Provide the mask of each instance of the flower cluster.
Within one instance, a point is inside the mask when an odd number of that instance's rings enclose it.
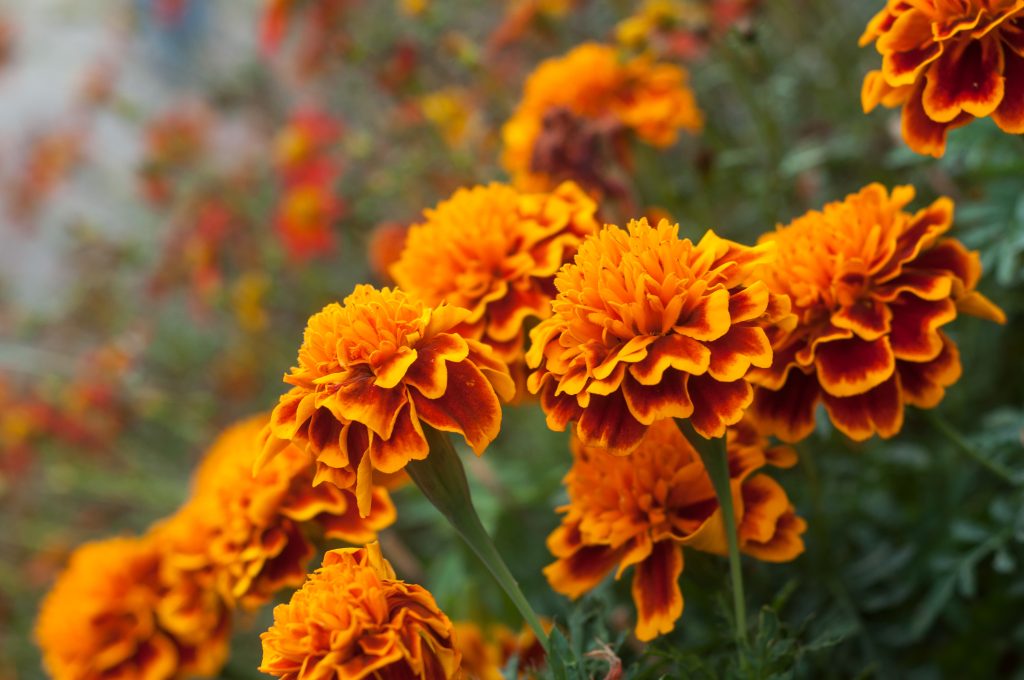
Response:
[[[1013,134],[1024,134],[1024,0],[888,0],[885,7],[870,22],[860,41],[862,46],[874,43],[882,58],[882,68],[871,72],[865,77],[861,100],[866,113],[881,104],[888,107],[902,107],[902,133],[907,144],[916,152],[937,157],[944,155],[948,131],[965,125],[977,118],[991,117],[1003,131]]]
[[[656,62],[644,56],[623,61],[614,47],[588,42],[577,47],[564,56],[542,62],[529,77],[520,104],[502,130],[504,145],[502,163],[517,185],[524,189],[542,190],[563,179],[582,179],[587,174],[579,172],[589,162],[574,153],[566,154],[573,140],[551,138],[559,122],[565,115],[590,123],[582,129],[603,136],[624,128],[630,130],[643,142],[659,147],[667,147],[675,142],[680,130],[697,131],[702,127],[702,117],[688,84],[687,72],[679,66]]]
[[[570,502],[558,510],[565,513],[561,525],[548,537],[548,547],[557,560],[543,570],[553,589],[575,599],[595,587],[615,568],[618,579],[629,566],[634,566],[632,593],[638,616],[635,633],[643,642],[672,630],[683,610],[683,597],[678,582],[684,566],[683,547],[725,555],[726,543],[723,518],[712,484],[699,456],[672,420],[663,420],[650,427],[630,457],[613,456],[602,447],[587,446],[574,436],[572,443],[574,463],[565,480]],[[768,464],[786,468],[796,463],[796,454],[788,448],[770,448],[746,423],[728,433],[728,455],[741,551],[764,561],[778,562],[792,560],[804,550],[801,535],[807,526],[797,515],[782,487],[766,474],[753,474]]]
[[[521,363],[524,350],[524,328],[529,319],[547,318],[554,293],[553,279],[558,269],[573,257],[584,237],[597,231],[596,203],[573,183],[565,183],[550,193],[526,194],[500,184],[462,189],[434,209],[425,211],[426,221],[410,228],[402,256],[389,270],[399,286],[434,306],[443,302],[470,310],[470,315],[458,329],[461,335],[483,341],[506,363]]]
[[[438,430],[461,434],[478,455],[497,435],[501,420],[499,397],[510,400],[515,390],[507,368],[484,343],[459,335],[456,329],[469,318],[469,310],[444,304],[434,307],[400,290],[360,285],[341,304],[332,303],[309,319],[298,355],[298,364],[284,380],[294,387],[282,395],[270,418],[262,460],[267,460],[292,441],[313,454],[318,464],[314,483],[328,481],[342,489],[354,489],[361,516],[371,511],[371,488],[373,471],[389,474],[401,471],[410,460],[422,460],[430,453],[423,424]]]
[[[752,397],[752,388],[744,379],[751,367],[771,367],[773,354],[765,328],[788,319],[788,299],[771,293],[763,282],[750,282],[754,268],[771,257],[771,245],[749,248],[720,238],[710,231],[696,244],[678,237],[678,226],[663,220],[654,228],[645,219],[629,223],[627,231],[610,225],[583,243],[574,261],[559,272],[554,282],[559,293],[553,303],[553,315],[530,331],[532,345],[525,359],[534,372],[527,379],[530,392],[539,393],[549,427],[562,431],[569,422],[577,422],[576,433],[585,445],[600,445],[624,454],[637,447],[647,427],[664,418],[687,418],[703,437],[718,437],[741,418]]]
[[[861,441],[876,433],[887,438],[901,430],[905,403],[930,409],[942,399],[945,389],[960,377],[961,367],[957,348],[941,328],[955,319],[959,311],[1002,323],[1004,314],[975,289],[981,272],[977,253],[969,252],[955,239],[941,237],[952,225],[953,203],[944,197],[914,214],[903,209],[915,197],[912,186],[897,187],[892,193],[875,183],[839,202],[832,203],[762,237],[761,242],[777,246],[777,256],[758,272],[774,293],[789,295],[799,323],[792,328],[773,330],[774,363],[751,372],[750,378],[758,387],[752,413],[764,428],[788,441],[799,441],[813,430],[816,405],[822,400],[833,423],[849,437]]]
[[[327,553],[322,566],[313,573],[287,604],[278,605],[274,610],[274,624],[262,635],[263,653],[262,672],[287,680],[306,678],[414,678],[420,680],[446,680],[459,677],[461,657],[456,645],[452,623],[438,607],[429,592],[417,585],[398,580],[390,564],[383,558],[378,544],[372,543],[363,548],[334,550]]]

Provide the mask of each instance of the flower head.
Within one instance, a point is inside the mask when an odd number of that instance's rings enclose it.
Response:
[[[654,228],[645,219],[631,222],[626,230],[610,225],[584,242],[573,263],[563,267],[554,281],[559,293],[553,304],[553,315],[530,331],[532,345],[525,358],[533,371],[527,384],[532,393],[539,393],[549,427],[560,431],[570,422],[577,422],[577,434],[586,445],[600,445],[625,454],[638,445],[646,427],[663,418],[689,418],[697,432],[706,437],[721,437],[726,427],[739,421],[752,396],[752,387],[743,379],[750,368],[771,366],[772,352],[764,327],[787,314],[786,298],[770,294],[764,282],[747,284],[756,265],[771,256],[771,246],[748,248],[720,238],[710,231],[696,244],[678,237],[678,226],[663,220]]]
[[[675,65],[655,62],[648,57],[638,57],[623,61],[614,47],[586,42],[562,57],[550,59],[540,64],[527,81],[521,103],[502,131],[504,145],[503,164],[518,185],[538,189],[546,188],[549,182],[536,164],[536,146],[542,135],[546,119],[553,110],[566,110],[573,116],[592,120],[607,119],[609,126],[620,125],[632,130],[643,142],[660,147],[667,147],[676,141],[679,130],[698,131],[702,126],[702,118],[687,82],[688,76],[685,70]]]
[[[547,661],[543,647],[530,627],[526,624],[519,633],[501,624],[494,624],[485,629],[472,621],[454,622],[456,646],[462,656],[461,669],[468,680],[504,680],[503,670],[514,655],[517,660],[518,678],[533,678]],[[551,621],[542,618],[541,625],[548,631],[553,627]]]
[[[902,107],[902,132],[907,144],[918,153],[941,157],[945,150],[947,132],[979,118],[991,116],[1001,129],[1012,134],[1024,134],[1024,0],[888,0],[885,8],[872,19],[860,41],[862,46],[873,42],[882,57],[882,69],[869,72],[864,81],[861,99],[867,113],[880,104],[889,107]]]
[[[271,417],[262,459],[266,460],[290,440],[310,451],[317,461],[316,484],[326,480],[343,489],[354,488],[362,516],[370,511],[372,471],[391,473],[401,471],[410,460],[422,460],[430,453],[422,425],[461,434],[473,450],[480,454],[498,433],[501,417],[499,398],[510,399],[515,389],[507,368],[487,346],[454,331],[469,315],[468,310],[443,304],[434,308],[400,290],[360,285],[340,304],[332,303],[309,319],[296,365],[284,380],[293,386],[280,400]]]
[[[314,108],[296,110],[288,122],[279,132],[275,140],[274,149],[275,160],[282,174],[289,177],[320,162],[332,160],[332,148],[339,140],[342,130],[341,123],[327,113]]]
[[[751,371],[750,380],[758,385],[752,413],[764,428],[790,442],[804,438],[813,430],[816,404],[822,400],[833,423],[850,438],[864,440],[876,433],[886,438],[895,435],[902,428],[904,404],[927,408],[934,407],[962,373],[957,347],[940,328],[954,320],[960,311],[1003,323],[1005,315],[975,289],[980,275],[979,257],[954,239],[940,238],[952,225],[953,203],[944,197],[914,214],[903,210],[915,195],[912,186],[897,187],[892,193],[875,183],[839,202],[832,203],[762,237],[762,242],[777,244],[777,258],[758,272],[773,292],[789,295],[799,323],[790,330],[779,329],[771,340],[777,357],[771,367]]]
[[[178,630],[163,615],[165,604],[181,594],[162,580],[163,553],[158,542],[151,537],[141,538],[116,538],[84,545],[73,554],[70,564],[43,601],[36,629],[36,638],[43,652],[44,666],[55,680],[167,680],[193,674],[215,674],[225,660],[227,651],[225,618],[221,608],[215,618],[216,626],[207,629],[191,628]]]
[[[252,469],[260,449],[260,434],[269,418],[264,414],[241,421],[226,430],[215,442],[197,471],[191,500],[160,529],[181,570],[209,573],[223,599],[250,609],[263,605],[282,588],[300,586],[315,548],[307,534],[310,528],[317,527],[327,536],[358,545],[376,539],[377,532],[394,522],[396,512],[384,487],[372,486],[370,512],[366,518],[360,517],[353,492],[328,485],[313,487],[314,466],[308,455],[294,446],[288,446],[254,475]]]
[[[336,221],[343,213],[345,203],[335,194],[334,183],[337,177],[336,170],[328,165],[315,165],[291,178],[283,189],[275,220],[276,229],[291,258],[300,261],[326,253],[333,249],[335,241],[333,228]]]
[[[573,256],[585,236],[597,231],[596,205],[577,185],[567,182],[550,194],[522,194],[501,183],[460,190],[433,210],[426,210],[426,222],[411,227],[402,256],[390,270],[397,284],[430,304],[448,303],[471,311],[459,330],[462,335],[478,339],[492,347],[506,363],[521,361],[524,351],[524,327],[528,319],[548,317],[554,292],[553,279],[558,269]]]
[[[555,590],[575,599],[599,584],[615,568],[618,579],[629,566],[634,566],[632,593],[638,614],[636,636],[645,641],[672,630],[683,609],[683,597],[678,582],[684,566],[683,546],[722,555],[726,553],[724,522],[710,479],[698,455],[673,422],[665,419],[650,428],[629,458],[610,455],[606,449],[589,447],[573,437],[574,464],[565,479],[570,503],[558,510],[565,513],[560,526],[548,537],[548,547],[557,559],[543,571]],[[791,560],[803,551],[804,521],[797,516],[782,486],[766,475],[753,473],[766,465],[787,467],[795,463],[795,453],[786,448],[771,449],[745,425],[728,436],[728,454],[741,550],[762,560],[778,562]]]
[[[263,651],[262,672],[288,680],[311,677],[341,680],[367,678],[416,678],[422,680],[446,680],[458,676],[461,657],[455,646],[452,624],[425,588],[398,580],[390,565],[382,556],[378,544],[372,543],[364,548],[335,550],[327,553],[323,564],[292,597],[289,603],[277,606],[274,611],[274,625],[262,635]]]

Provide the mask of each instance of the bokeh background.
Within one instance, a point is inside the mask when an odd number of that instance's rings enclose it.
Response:
[[[588,40],[608,41],[641,3],[588,0],[324,0],[335,10],[314,22],[294,21],[278,46],[267,43],[269,2],[254,0],[6,0],[0,11],[0,680],[44,678],[31,633],[39,600],[78,543],[123,532],[139,533],[183,502],[192,468],[215,434],[232,420],[273,406],[309,315],[363,281],[387,282],[380,266],[405,225],[459,187],[503,179],[499,130],[521,96],[523,80],[539,61]],[[747,564],[748,601],[758,620],[754,648],[763,678],[777,672],[810,677],[1024,677],[1024,498],[1021,454],[1024,414],[1024,139],[1004,135],[987,119],[956,132],[942,160],[913,155],[899,140],[897,113],[860,111],[860,81],[878,58],[856,42],[880,1],[793,0],[747,3],[693,0],[694,21],[671,38],[675,57],[687,66],[707,127],[666,150],[636,146],[629,181],[639,209],[671,215],[691,237],[708,229],[749,244],[762,232],[873,182],[915,185],[920,207],[941,194],[957,201],[955,236],[981,253],[986,275],[979,288],[1008,312],[1003,328],[964,317],[953,330],[963,355],[964,377],[931,417],[914,411],[898,439],[853,445],[826,426],[800,445],[802,464],[781,479],[809,526],[806,554],[790,565]],[[638,658],[642,651],[625,640],[631,613],[626,582],[609,584],[575,608],[548,588],[539,569],[550,560],[542,539],[556,524],[568,457],[565,434],[548,432],[538,408],[509,406],[502,435],[485,458],[467,460],[481,514],[537,609],[619,645],[623,659]],[[516,622],[515,612],[459,540],[412,487],[396,492],[400,520],[382,539],[401,576],[428,586],[450,617]],[[719,677],[731,657],[725,562],[689,553],[683,583],[687,609],[676,632],[649,648],[640,677]],[[311,245],[280,222],[289,200],[274,164],[281,131],[298,111],[318,110],[334,122],[331,195],[329,230]],[[253,678],[269,610],[238,623],[227,677]],[[708,10],[731,4],[745,6],[724,28],[708,22]]]

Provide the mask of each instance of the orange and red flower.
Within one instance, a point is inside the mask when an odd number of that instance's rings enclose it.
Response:
[[[210,571],[219,593],[228,602],[252,609],[263,604],[284,587],[298,587],[304,579],[315,547],[307,535],[314,526],[326,536],[359,545],[376,539],[377,532],[394,522],[396,514],[386,489],[376,485],[371,490],[371,508],[367,517],[360,518],[352,492],[327,485],[313,487],[314,466],[306,454],[290,445],[254,475],[252,470],[260,449],[260,434],[268,419],[266,414],[245,419],[224,431],[213,444],[196,473],[192,498],[160,530],[181,568]]]
[[[548,547],[557,560],[543,570],[554,590],[575,599],[595,587],[617,566],[616,579],[634,565],[632,594],[638,615],[635,633],[643,642],[672,630],[683,611],[683,596],[678,581],[684,566],[683,546],[722,555],[727,553],[724,521],[712,484],[700,458],[672,420],[662,420],[649,428],[630,457],[613,456],[605,448],[589,447],[573,437],[574,464],[565,479],[570,503],[558,510],[565,513],[561,525],[548,537]],[[785,447],[770,449],[745,423],[728,435],[728,456],[741,550],[761,560],[775,562],[790,561],[803,551],[804,520],[797,516],[782,486],[766,475],[753,473],[766,465],[789,467],[796,462],[795,452]]]
[[[460,676],[460,654],[455,644],[452,623],[438,607],[432,595],[420,586],[398,580],[391,566],[382,556],[378,544],[372,543],[364,548],[336,550],[327,553],[323,564],[292,597],[289,603],[277,606],[274,611],[274,624],[262,635],[263,657],[260,671],[287,680],[306,678],[332,678],[338,680],[369,678],[415,678],[421,680],[447,680]]]
[[[290,257],[299,261],[326,254],[333,250],[335,243],[334,225],[344,211],[344,202],[336,195],[334,185],[337,175],[333,168],[326,166],[315,166],[286,182],[279,204],[275,221],[276,229]]]
[[[770,367],[773,353],[764,328],[788,314],[788,300],[771,293],[763,282],[749,283],[754,269],[772,255],[771,245],[749,248],[720,238],[709,230],[697,245],[678,236],[678,226],[662,221],[654,228],[644,219],[628,224],[628,231],[611,225],[584,241],[573,263],[562,268],[554,281],[559,293],[553,303],[553,314],[530,332],[532,345],[525,359],[534,372],[528,378],[529,391],[540,394],[549,427],[562,431],[569,422],[577,422],[576,432],[585,445],[601,445],[623,455],[638,446],[647,427],[664,418],[688,418],[697,432],[706,437],[721,437],[726,427],[739,421],[752,398],[752,388],[744,379],[750,367]]]
[[[914,214],[903,210],[916,193],[911,186],[898,187],[890,193],[880,184],[873,184],[839,202],[832,203],[762,237],[760,242],[777,244],[777,257],[758,272],[773,292],[789,295],[799,322],[794,328],[773,331],[774,364],[751,371],[750,380],[758,386],[752,413],[763,427],[787,441],[798,441],[813,431],[816,405],[822,401],[835,427],[857,441],[876,434],[888,438],[900,431],[905,404],[933,408],[962,373],[957,347],[941,329],[963,312],[1002,323],[1005,315],[975,289],[981,273],[978,255],[951,238],[939,238],[952,226],[953,202],[944,197]]]
[[[472,621],[454,622],[456,648],[460,651],[462,658],[461,669],[467,680],[504,680],[503,670],[515,656],[518,678],[532,678],[546,664],[546,654],[534,631],[526,624],[518,633],[501,624],[494,624],[485,630]],[[548,632],[552,627],[550,620],[542,619],[541,624]]]
[[[882,57],[882,68],[871,72],[865,77],[861,99],[866,113],[880,104],[889,107],[902,107],[902,133],[907,144],[916,152],[941,158],[944,153],[948,131],[965,125],[977,118],[991,117],[1003,131],[1013,134],[1024,134],[1024,0],[888,0],[885,8],[872,19],[860,41],[862,47],[873,42]]]
[[[284,379],[293,386],[275,406],[266,434],[264,461],[291,440],[313,454],[317,462],[316,484],[327,480],[342,489],[354,488],[363,517],[370,511],[372,472],[393,473],[401,471],[410,460],[424,460],[430,451],[422,426],[460,434],[479,455],[498,433],[502,416],[498,398],[511,399],[514,389],[507,366],[484,343],[461,336],[454,330],[469,317],[470,311],[444,304],[434,307],[400,290],[360,285],[340,304],[332,303],[309,319],[296,365]]]
[[[159,541],[152,537],[140,538],[117,538],[84,545],[75,552],[68,567],[43,601],[35,634],[43,653],[44,665],[54,680],[166,680],[194,675],[214,675],[226,659],[227,647],[224,608],[213,607],[212,617],[192,620],[214,621],[209,628],[192,627],[181,632],[164,615],[165,605],[182,592],[161,579],[163,555]]]
[[[274,147],[275,161],[281,172],[286,178],[301,175],[304,170],[324,162],[331,161],[336,164],[334,148],[341,136],[342,128],[340,121],[323,111],[313,108],[305,108],[295,112],[285,127],[280,130],[276,138]]]
[[[410,228],[402,256],[389,270],[399,286],[432,305],[444,302],[470,310],[470,315],[458,328],[459,334],[486,342],[507,363],[521,362],[524,351],[524,328],[528,320],[550,316],[550,302],[554,295],[553,276],[564,263],[570,261],[585,236],[597,232],[596,205],[576,184],[565,183],[549,194],[522,194],[502,183],[460,190],[434,209],[425,211],[426,221]]]
[[[586,42],[563,57],[548,60],[539,65],[527,81],[522,101],[502,131],[504,147],[502,162],[518,187],[530,190],[549,189],[553,182],[571,178],[557,172],[551,177],[552,168],[541,167],[537,144],[542,141],[549,147],[555,141],[544,138],[545,123],[558,111],[565,111],[572,117],[596,121],[610,132],[622,126],[633,131],[639,139],[654,146],[667,147],[676,141],[679,130],[696,131],[702,127],[702,117],[687,83],[689,75],[677,65],[656,62],[644,56],[622,61],[616,49],[606,45]]]

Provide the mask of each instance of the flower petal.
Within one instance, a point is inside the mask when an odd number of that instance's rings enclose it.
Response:
[[[904,413],[903,404],[898,385],[898,377],[894,377],[869,391],[855,396],[838,397],[823,393],[823,401],[832,421],[838,429],[855,441],[864,441],[876,433],[883,438],[889,438],[898,433],[902,426]]]
[[[940,331],[942,350],[932,361],[920,362],[897,361],[897,366],[903,398],[906,403],[922,408],[933,408],[944,398],[945,388],[955,383],[961,376],[962,370],[958,349],[954,343]]]
[[[438,399],[429,399],[413,392],[412,396],[419,418],[436,429],[461,434],[472,449],[479,455],[499,433],[501,419],[501,407],[494,390],[479,369],[469,361],[448,364],[448,374],[447,391]]]
[[[660,337],[649,347],[647,356],[641,361],[631,365],[629,371],[641,385],[655,385],[660,382],[666,370],[671,369],[693,374],[701,374],[707,371],[710,362],[711,352],[704,344],[685,336],[674,335]]]
[[[734,325],[724,336],[706,344],[712,353],[708,371],[711,377],[720,381],[729,382],[741,379],[745,376],[752,365],[761,368],[768,368],[772,362],[772,349],[765,331],[758,327]]]
[[[891,377],[895,368],[895,358],[888,338],[883,337],[873,341],[867,341],[856,338],[821,344],[817,350],[816,366],[818,379],[824,392],[836,396],[849,396],[863,393],[883,383]]]
[[[640,442],[646,429],[631,412],[623,396],[619,392],[606,396],[593,396],[587,408],[583,409],[577,424],[577,434],[586,445],[604,447],[618,455],[623,455],[634,449]]]
[[[635,633],[640,641],[649,641],[661,634],[671,632],[682,613],[684,604],[678,581],[684,567],[682,549],[671,541],[662,541],[655,544],[650,556],[636,567],[632,585],[632,596],[637,609],[638,618]]]
[[[814,374],[806,374],[798,370],[791,370],[784,385],[779,390],[772,390],[762,387],[756,389],[751,413],[757,423],[766,431],[787,442],[796,442],[805,438],[813,431],[815,423],[815,409],[820,398],[820,387]]]
[[[890,305],[894,315],[892,332],[890,336],[892,351],[897,359],[917,362],[928,361],[936,357],[942,349],[943,344],[937,328],[956,319],[956,307],[949,298],[933,301],[926,301],[908,294],[902,294]]]
[[[988,117],[998,107],[1004,96],[1004,80],[1001,75],[1003,66],[1003,51],[997,36],[986,39],[959,41],[947,48],[926,74],[926,85],[922,94],[923,108],[930,119],[938,123],[949,123],[965,112],[977,117]]]
[[[690,376],[688,383],[689,396],[694,405],[694,411],[689,421],[697,433],[707,438],[715,438],[724,436],[726,427],[735,424],[742,418],[744,409],[749,405],[753,397],[753,389],[744,379],[731,382],[719,382],[708,376]]]
[[[1010,134],[1024,134],[1024,56],[1005,50],[1005,64],[1003,74],[1005,78],[1005,89],[1003,98],[998,107],[992,114],[992,118],[1003,131]]]
[[[674,370],[665,372],[662,380],[657,385],[644,385],[628,377],[622,382],[622,392],[627,406],[636,420],[645,425],[649,425],[659,420],[667,418],[688,418],[693,412],[694,408],[687,391],[687,374]]]

